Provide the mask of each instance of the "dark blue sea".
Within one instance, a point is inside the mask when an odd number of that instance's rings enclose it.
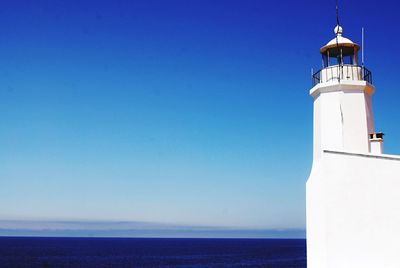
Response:
[[[0,267],[12,268],[37,267],[87,267],[91,268],[112,267],[229,267],[256,267],[301,268],[306,267],[306,244],[304,239],[170,239],[164,238],[160,239],[148,238],[54,238],[0,237]]]

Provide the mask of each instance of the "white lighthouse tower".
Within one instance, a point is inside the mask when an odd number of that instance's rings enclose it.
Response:
[[[308,268],[400,268],[400,156],[383,154],[383,133],[375,133],[372,112],[371,97],[375,90],[372,84],[372,73],[358,63],[358,52],[361,46],[342,36],[343,30],[338,24],[334,30],[336,36],[319,50],[322,56],[322,69],[313,75],[313,88],[309,91],[314,100],[314,153],[312,170],[307,183],[307,258]]]

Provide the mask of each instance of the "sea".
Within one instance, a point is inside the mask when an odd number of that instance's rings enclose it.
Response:
[[[162,268],[173,267],[189,267],[261,267],[284,268],[306,268],[306,241],[302,239],[199,239],[177,238],[60,238],[38,237],[0,237],[0,267],[12,268],[37,267],[47,268],[52,267],[86,267],[90,268],[113,267],[158,267]]]

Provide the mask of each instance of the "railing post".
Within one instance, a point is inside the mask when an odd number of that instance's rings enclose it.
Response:
[[[360,67],[362,68],[362,73],[361,71],[362,75],[362,80],[365,80],[365,71],[364,66]]]

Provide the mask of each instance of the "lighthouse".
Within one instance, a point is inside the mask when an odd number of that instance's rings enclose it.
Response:
[[[344,36],[342,27],[338,24],[334,29],[333,39],[320,49],[322,69],[312,75],[312,87],[309,93],[313,99],[313,163],[306,187],[307,231],[307,268],[355,268],[400,267],[400,156],[383,154],[383,134],[375,132],[372,105],[372,97],[375,92],[371,72],[359,60],[360,46]]]

